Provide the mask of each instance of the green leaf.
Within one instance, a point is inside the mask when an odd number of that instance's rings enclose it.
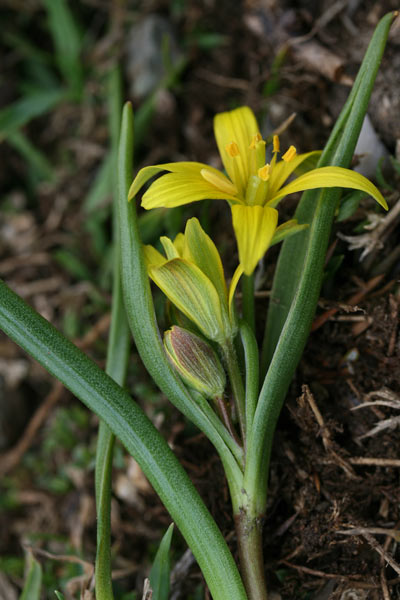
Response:
[[[49,29],[53,39],[57,64],[71,91],[75,98],[79,98],[83,90],[83,69],[81,60],[82,40],[82,35],[69,6],[67,0],[42,0],[47,12]]]
[[[7,139],[8,143],[16,149],[25,159],[35,175],[40,179],[51,181],[54,181],[55,175],[51,165],[48,161],[44,154],[39,151],[21,131],[15,130],[17,131],[10,132]]]
[[[161,542],[152,566],[149,577],[153,594],[152,596],[152,600],[168,600],[170,587],[170,548],[173,531],[173,524],[171,524],[164,535]]]
[[[0,141],[6,139],[8,135],[27,123],[34,118],[46,113],[66,97],[66,91],[57,87],[56,89],[39,92],[22,97],[21,99],[6,107],[0,111]]]
[[[27,573],[25,581],[24,587],[20,596],[19,600],[40,600],[41,595],[42,573],[42,568],[40,564],[34,557],[31,550],[28,550],[26,559]]]
[[[81,257],[77,256],[71,251],[67,249],[60,249],[55,251],[54,251],[53,255],[56,261],[73,276],[80,280],[85,280],[89,281],[93,280],[93,275],[90,271],[88,267],[83,262]]]
[[[57,600],[65,600],[65,599],[64,595],[60,592],[58,591],[54,591],[55,594],[57,598]]]
[[[356,211],[362,198],[365,197],[365,193],[360,191],[354,191],[345,195],[341,201],[339,211],[335,221],[341,222],[346,220],[350,218]]]
[[[112,174],[113,162],[111,153],[108,153],[103,160],[103,161],[95,176],[90,189],[83,201],[83,208],[86,214],[90,214],[103,207],[105,200],[110,195],[112,188]]]

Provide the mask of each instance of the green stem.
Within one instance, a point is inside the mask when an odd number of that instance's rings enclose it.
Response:
[[[244,350],[246,377],[245,410],[246,410],[246,430],[250,432],[257,404],[259,388],[259,356],[257,342],[253,333],[249,325],[245,321],[241,321],[239,325],[239,330]]]
[[[263,518],[256,515],[251,515],[243,508],[240,513],[235,515],[235,523],[237,535],[239,556],[240,557],[241,571],[247,593],[249,600],[267,600],[267,594],[263,556],[262,541],[262,528]]]
[[[227,339],[224,343],[220,345],[223,357],[227,370],[231,385],[233,397],[241,432],[244,448],[246,448],[246,420],[245,397],[244,387],[236,352],[232,339]]]
[[[111,520],[110,516],[111,506],[111,483],[112,465],[115,436],[104,422],[100,420],[98,435],[96,454],[96,466],[95,470],[96,488],[97,538],[95,574],[95,580],[96,598],[99,600],[113,600],[111,568]]]
[[[233,477],[239,486],[243,475],[239,472],[244,470],[244,454],[243,449],[238,442],[230,433],[228,427],[222,423],[208,401],[200,394],[193,390],[191,392],[197,403],[206,417],[214,427],[232,453],[235,458],[240,471],[237,469],[229,469],[227,476],[231,473],[230,477]]]
[[[255,330],[255,310],[254,287],[254,272],[250,275],[243,274],[242,279],[241,285],[242,293],[242,303],[243,319],[248,323],[254,334]]]

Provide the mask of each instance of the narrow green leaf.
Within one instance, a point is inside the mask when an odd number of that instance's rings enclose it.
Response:
[[[149,578],[153,594],[152,596],[152,600],[168,600],[170,587],[170,548],[173,531],[173,524],[171,524],[164,535],[159,547],[151,569]]]
[[[81,258],[66,248],[65,249],[61,249],[54,251],[53,255],[56,261],[73,276],[81,280],[85,280],[90,281],[93,279],[93,275],[89,269],[84,263]]]
[[[354,191],[347,194],[341,201],[339,211],[336,218],[336,222],[341,222],[346,220],[350,218],[357,210],[361,200],[365,196],[365,192]]]
[[[38,177],[38,178],[50,181],[54,181],[55,175],[51,165],[43,153],[38,150],[21,131],[15,130],[17,131],[10,132],[6,141],[17,150],[25,159],[32,170]]]
[[[31,550],[27,550],[26,562],[27,572],[24,587],[20,596],[20,600],[40,600],[41,595],[42,575],[42,568],[40,564],[34,557]]]
[[[65,600],[65,599],[64,595],[60,592],[58,591],[54,591],[55,594],[57,598],[57,600]]]
[[[44,114],[50,110],[61,101],[65,98],[66,94],[65,90],[59,88],[25,96],[0,111],[0,141],[6,139],[8,135],[27,123],[34,118]]]
[[[73,15],[67,0],[42,0],[47,11],[49,28],[55,49],[57,64],[61,72],[75,97],[79,97],[82,91],[83,85],[83,70],[80,56],[82,48],[82,35]]]
[[[92,184],[82,204],[83,208],[86,213],[92,213],[99,208],[103,207],[105,199],[109,196],[112,188],[112,157],[110,153],[105,156],[105,157],[95,176]]]

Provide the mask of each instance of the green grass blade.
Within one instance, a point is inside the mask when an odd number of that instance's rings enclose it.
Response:
[[[168,600],[170,587],[170,549],[173,531],[173,524],[171,524],[164,535],[161,542],[154,560],[149,577],[152,590],[152,600]]]
[[[83,210],[88,214],[93,213],[103,207],[105,199],[109,196],[112,186],[111,179],[112,181],[112,156],[108,153],[103,160],[95,176],[92,184],[83,202]]]
[[[67,0],[42,0],[47,12],[49,29],[52,36],[55,50],[57,64],[60,71],[68,85],[71,92],[75,98],[79,98],[83,90],[83,71],[81,59],[82,41],[82,35],[69,6]]]
[[[40,600],[41,596],[42,574],[42,568],[40,564],[34,557],[31,551],[28,549],[26,562],[27,566],[27,573],[25,582],[24,587],[20,596],[19,600]]]
[[[8,135],[27,123],[34,118],[44,114],[50,110],[67,96],[64,89],[56,88],[57,89],[47,90],[43,92],[39,92],[25,96],[8,106],[0,110],[0,141],[6,139]]]
[[[28,139],[21,131],[17,130],[8,134],[7,142],[12,146],[23,156],[37,178],[44,180],[51,181],[55,181],[55,174],[50,163],[49,163],[47,159]]]

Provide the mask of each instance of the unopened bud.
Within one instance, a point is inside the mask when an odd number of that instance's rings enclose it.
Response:
[[[225,388],[226,382],[225,372],[217,355],[210,345],[200,337],[189,331],[178,326],[174,326],[164,334],[164,345],[168,356],[173,365],[187,385],[209,398],[217,398],[222,396]]]

